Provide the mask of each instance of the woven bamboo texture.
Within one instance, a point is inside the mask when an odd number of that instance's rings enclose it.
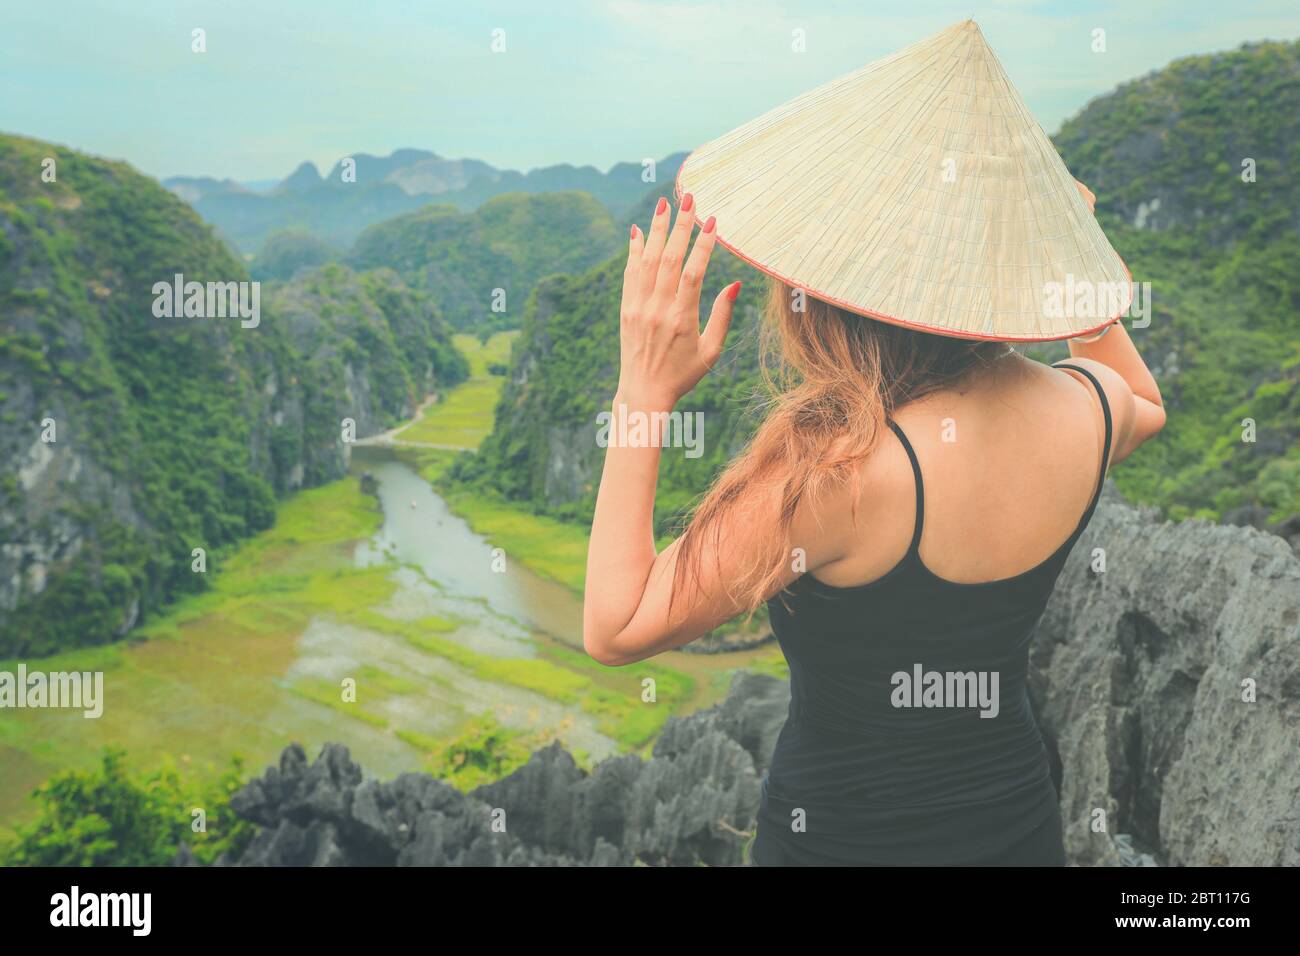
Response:
[[[1072,177],[973,21],[965,21],[786,103],[695,150],[678,176],[677,194],[693,193],[698,217],[716,216],[719,241],[759,269],[855,313],[940,334],[1019,341],[1059,339],[1094,331],[1130,307],[1131,276],[1080,195]]]

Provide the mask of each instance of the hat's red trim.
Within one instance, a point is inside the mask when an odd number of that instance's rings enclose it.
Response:
[[[754,268],[786,284],[803,290],[815,297],[852,313],[914,330],[957,338],[990,341],[1023,342],[1039,342],[1056,341],[1084,336],[1097,332],[1126,315],[1123,311],[1092,328],[1061,335],[1043,336],[1025,336],[985,335],[954,330],[906,320],[862,308],[804,285],[751,258],[726,241],[721,234],[721,229],[717,229],[717,242],[734,255]],[[694,152],[692,152],[679,168],[674,184],[674,197],[679,203],[682,197],[681,176],[685,166]],[[1125,269],[1130,287],[1130,308],[1133,301],[1133,285],[1131,272],[1122,258],[1116,253]],[[697,208],[697,217],[701,214]]]

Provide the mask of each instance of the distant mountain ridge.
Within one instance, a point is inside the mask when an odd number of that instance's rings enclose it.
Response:
[[[575,190],[589,193],[618,216],[642,197],[645,187],[642,163],[618,163],[602,174],[596,167],[561,164],[522,172],[500,169],[476,159],[448,159],[426,150],[400,149],[384,158],[362,153],[340,159],[324,177],[312,162],[304,162],[274,188],[258,191],[230,179],[176,176],[163,180],[164,185],[193,206],[244,254],[256,253],[271,234],[286,229],[305,229],[330,245],[348,246],[368,225],[414,210],[434,200],[469,212],[496,195],[509,192],[532,194]],[[678,153],[656,160],[656,180],[663,181],[675,174],[686,154]],[[355,162],[355,182],[344,180],[345,159]]]

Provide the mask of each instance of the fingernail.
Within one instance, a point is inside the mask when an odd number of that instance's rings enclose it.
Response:
[[[728,293],[728,300],[734,302],[737,298],[742,285],[742,281],[736,281],[731,287]]]
[[[710,216],[705,223],[702,229],[702,232],[707,234],[712,232],[715,226],[716,220],[714,216]]]
[[[637,235],[637,227],[634,223],[631,227],[630,239],[634,240]]]
[[[666,210],[668,205],[666,198],[660,197],[657,204],[655,212],[656,216],[662,215]]]
[[[681,204],[681,211],[686,212],[690,211],[693,207],[693,195],[689,193],[686,193],[683,198]]]

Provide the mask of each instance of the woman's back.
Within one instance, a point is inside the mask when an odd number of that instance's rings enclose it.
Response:
[[[1092,398],[1065,372],[1019,364],[1018,357],[959,392],[942,392],[901,411],[865,466],[862,486],[879,498],[861,504],[867,516],[862,550],[802,578],[768,603],[773,627],[791,667],[792,704],[765,784],[756,857],[759,862],[968,863],[993,859],[1054,818],[1057,800],[1025,687],[1029,640],[1067,556],[1085,526],[1099,494],[1112,432],[1110,411],[1099,382],[1088,385]],[[907,482],[898,480],[899,455],[905,463]]]
[[[937,576],[963,584],[1008,578],[1041,563],[1072,533],[1096,489],[1105,422],[1095,388],[1083,374],[1050,367],[1010,353],[992,369],[971,379],[961,390],[944,390],[902,408],[893,416],[915,451],[924,477],[926,525],[920,548],[926,564]],[[828,585],[851,586],[874,580],[896,564],[908,548],[914,526],[914,470],[901,442],[886,433],[862,466],[857,483],[861,491],[854,504],[860,546],[815,573]]]

